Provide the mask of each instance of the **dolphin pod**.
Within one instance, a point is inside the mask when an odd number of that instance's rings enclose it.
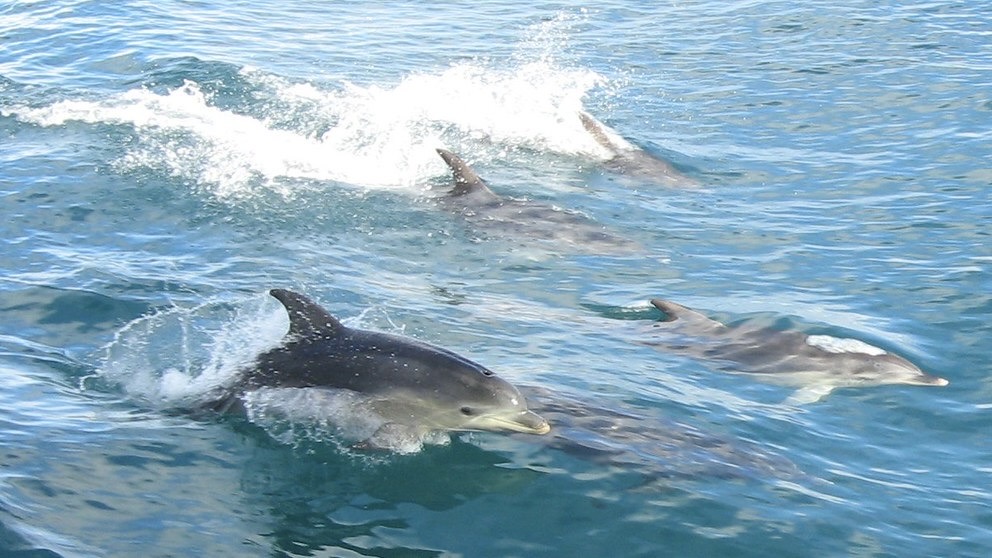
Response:
[[[221,410],[235,406],[246,393],[263,388],[304,388],[348,390],[366,397],[370,408],[384,423],[366,443],[371,447],[389,447],[389,439],[398,435],[421,436],[431,431],[484,430],[544,434],[551,429],[546,420],[528,409],[526,401],[517,388],[481,365],[450,351],[407,337],[346,327],[323,308],[301,294],[282,289],[273,289],[269,293],[285,307],[290,321],[289,330],[280,345],[258,356],[252,366],[243,371],[236,385],[214,408]]]
[[[682,448],[703,444],[715,447],[712,458],[735,467],[742,464],[761,470],[779,467],[772,459],[749,461],[731,446],[710,441],[697,432],[643,428],[638,413],[595,407],[543,390],[529,390],[543,414],[530,409],[522,392],[484,367],[446,349],[401,336],[346,327],[323,308],[301,294],[279,288],[269,291],[286,309],[291,325],[280,345],[257,356],[252,366],[243,370],[236,384],[209,407],[224,411],[244,401],[249,394],[270,388],[341,390],[361,395],[368,408],[383,420],[364,446],[390,448],[389,438],[399,434],[417,437],[433,431],[488,430],[542,435],[552,431],[547,416],[562,426],[546,445],[574,453],[621,462],[647,459],[647,464],[663,461]],[[665,319],[652,325],[655,334],[642,343],[715,362],[725,371],[748,374],[763,381],[797,388],[785,403],[800,404],[817,401],[839,387],[893,385],[946,386],[948,380],[927,374],[905,358],[859,340],[742,324],[728,326],[675,302],[653,298],[651,304],[665,314]],[[479,227],[604,251],[632,248],[635,244],[613,234],[581,214],[530,201],[501,197],[464,161],[450,150],[436,149],[454,177],[454,186],[436,203]],[[630,143],[586,112],[578,113],[583,127],[611,155],[605,166],[620,173],[648,177],[666,185],[691,186],[697,183],[667,163]]]
[[[667,300],[655,299],[650,302],[666,315],[666,320],[653,324],[658,331],[647,344],[663,347],[684,354],[701,357],[722,363],[727,371],[745,373],[763,381],[799,388],[786,402],[796,404],[815,402],[837,388],[899,384],[927,386],[946,386],[949,381],[925,373],[906,359],[859,340],[825,335],[811,335],[795,330],[780,330],[745,325],[727,326],[685,306]]]

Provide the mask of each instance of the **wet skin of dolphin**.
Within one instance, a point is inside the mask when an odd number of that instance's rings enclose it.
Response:
[[[627,253],[641,249],[638,244],[610,233],[602,226],[580,214],[555,208],[542,203],[500,197],[490,189],[484,180],[458,156],[448,150],[436,149],[439,154],[451,170],[456,184],[447,195],[438,198],[438,203],[448,211],[459,214],[476,226],[502,234],[567,244],[574,250],[595,253]]]
[[[666,186],[679,186],[684,187],[697,186],[698,182],[675,169],[671,164],[626,141],[615,132],[589,114],[583,111],[579,113],[579,117],[585,130],[603,147],[612,153],[612,157],[605,162],[605,166],[621,174],[638,177],[653,181]]]
[[[668,348],[672,351],[726,363],[726,371],[749,373],[760,380],[800,388],[787,402],[797,404],[816,401],[838,387],[874,386],[893,384],[945,386],[948,380],[926,374],[906,359],[856,339],[834,337],[827,335],[811,335],[795,330],[777,330],[744,324],[731,327],[711,319],[691,309],[670,301],[655,299],[650,302],[667,316],[667,320],[654,324],[655,334],[647,344]]]
[[[258,356],[253,366],[245,371],[232,397],[260,388],[321,388],[349,390],[369,397],[374,412],[385,420],[385,429],[424,433],[434,430],[487,430],[545,434],[551,429],[546,420],[528,409],[525,399],[515,387],[480,365],[445,349],[405,337],[346,327],[321,307],[301,294],[281,289],[273,289],[269,293],[284,305],[290,318],[290,328],[282,344]],[[373,436],[369,445],[377,445]]]

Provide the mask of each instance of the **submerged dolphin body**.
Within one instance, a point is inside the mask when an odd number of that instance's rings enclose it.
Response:
[[[650,481],[683,478],[795,479],[803,477],[797,466],[786,458],[752,442],[704,431],[683,421],[673,420],[661,410],[648,405],[637,406],[616,398],[593,399],[583,395],[531,386],[520,386],[532,407],[556,425],[552,434],[533,441],[538,444],[602,466],[634,470]]]
[[[605,162],[606,166],[621,174],[640,177],[658,182],[664,185],[685,187],[699,185],[696,181],[675,169],[671,164],[654,156],[625,140],[615,132],[586,112],[580,110],[579,117],[585,130],[603,147],[612,153],[612,157]]]
[[[537,202],[504,198],[493,192],[479,175],[457,155],[445,149],[436,150],[453,173],[455,185],[447,194],[438,199],[440,205],[449,211],[462,215],[475,226],[495,231],[501,234],[508,232],[516,236],[567,244],[574,250],[597,253],[622,253],[633,252],[641,247],[634,242],[617,236],[579,213],[559,209]]]
[[[669,317],[653,327],[666,330],[671,335],[661,334],[647,343],[662,346],[677,352],[723,362],[727,371],[748,373],[763,381],[799,388],[796,392],[786,403],[797,404],[814,402],[840,387],[874,386],[896,384],[934,386],[946,386],[949,382],[945,379],[926,374],[906,359],[859,340],[822,335],[811,335],[795,330],[776,330],[763,327],[727,326],[686,307],[670,301],[655,299],[650,302]]]
[[[329,390],[346,390],[361,395],[375,414],[382,419],[382,426],[366,443],[372,446],[388,447],[383,440],[397,435],[422,437],[432,431],[486,430],[544,434],[550,431],[548,421],[530,410],[518,389],[482,366],[445,349],[405,337],[346,327],[321,307],[301,294],[281,289],[273,289],[269,293],[283,304],[289,315],[290,328],[282,344],[258,356],[253,366],[246,371],[225,405],[237,404],[247,392],[269,388],[321,388]]]

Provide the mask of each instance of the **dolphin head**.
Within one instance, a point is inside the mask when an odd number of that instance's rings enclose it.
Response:
[[[446,382],[432,384],[429,390],[415,390],[407,389],[389,394],[389,405],[378,404],[375,409],[386,418],[401,421],[412,421],[430,429],[461,431],[509,431],[540,435],[550,432],[550,425],[543,417],[528,409],[526,400],[516,387],[483,368],[446,371]],[[403,409],[397,413],[397,405]]]
[[[483,397],[466,397],[457,410],[461,425],[452,429],[511,431],[533,434],[547,434],[550,430],[550,425],[543,417],[528,409],[525,399],[516,387],[494,376],[489,376],[485,385],[481,386],[484,391],[479,393]]]
[[[862,360],[860,365],[855,371],[855,377],[862,383],[881,385],[894,384],[928,386],[945,386],[949,384],[949,380],[928,374],[904,358],[891,354],[869,356]]]
[[[549,433],[550,427],[545,419],[528,409],[525,399],[517,388],[481,365],[452,351],[407,337],[346,327],[317,304],[300,294],[275,288],[270,293],[285,306],[290,318],[290,329],[283,345],[260,356],[254,371],[249,373],[249,386],[308,387],[345,389],[368,397],[375,412],[388,423],[429,430],[497,430],[541,434]]]
[[[948,380],[927,374],[905,358],[888,352],[882,349],[855,339],[833,337],[826,335],[811,335],[806,338],[806,344],[829,355],[838,370],[844,370],[852,385],[895,385],[945,386],[949,384]]]
[[[363,377],[349,387],[357,391],[375,395],[378,401],[374,409],[387,420],[435,430],[463,430],[510,431],[543,435],[551,430],[545,419],[529,409],[525,398],[516,387],[482,365],[445,349],[414,340],[376,332],[351,331],[351,339],[358,344],[368,343],[380,349],[391,344],[388,356],[375,365],[374,370],[363,369],[358,372]]]

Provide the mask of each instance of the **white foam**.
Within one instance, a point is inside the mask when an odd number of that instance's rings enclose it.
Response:
[[[362,442],[372,439],[377,448],[403,454],[419,452],[425,444],[439,445],[449,443],[451,438],[442,431],[422,432],[416,429],[382,427],[388,423],[373,411],[373,400],[369,397],[349,390],[320,388],[282,388],[264,387],[245,394],[244,401],[249,420],[263,428],[274,438],[283,443],[294,445],[302,441],[348,443]]]
[[[133,126],[143,142],[119,161],[119,165],[127,169],[138,167],[162,168],[172,174],[213,186],[213,192],[222,198],[240,194],[257,178],[266,179],[268,186],[278,188],[279,184],[268,179],[279,177],[301,177],[325,180],[342,180],[348,177],[337,171],[346,155],[327,148],[321,142],[292,131],[270,128],[265,121],[212,106],[197,84],[187,81],[184,85],[165,94],[159,94],[147,89],[132,90],[103,101],[61,101],[47,107],[15,111],[18,118],[44,126],[60,126],[72,121],[100,124],[125,124]]]
[[[234,382],[240,370],[260,353],[278,344],[288,328],[288,317],[273,303],[263,298],[234,307],[216,302],[208,303],[191,308],[174,307],[134,320],[118,331],[113,341],[104,347],[105,357],[97,375],[100,380],[120,387],[131,397],[156,407],[182,407]]]
[[[807,337],[806,342],[809,345],[831,353],[855,353],[864,354],[872,356],[878,356],[886,354],[885,350],[856,339],[848,338],[839,338],[827,335],[811,335]]]
[[[284,443],[295,443],[302,438],[319,441],[338,433],[349,440],[362,440],[371,436],[385,422],[382,418],[368,410],[368,400],[357,393],[345,390],[297,388],[278,388],[264,387],[244,394],[243,400],[249,420],[263,427],[276,439]]]
[[[141,87],[100,100],[66,100],[42,107],[9,107],[3,113],[42,126],[62,126],[72,122],[132,126],[139,140],[116,162],[121,171],[152,168],[177,176],[222,199],[252,196],[261,187],[290,197],[296,189],[314,187],[313,182],[331,181],[371,189],[405,189],[420,192],[430,179],[449,172],[433,150],[443,146],[458,150],[490,149],[489,156],[498,157],[520,147],[599,159],[611,156],[583,130],[577,115],[589,90],[605,82],[597,73],[582,69],[563,69],[544,59],[497,69],[476,62],[458,64],[430,73],[411,73],[392,86],[373,85],[296,83],[252,69],[242,70],[243,77],[257,86],[249,115],[223,108],[194,81],[163,93]]]

